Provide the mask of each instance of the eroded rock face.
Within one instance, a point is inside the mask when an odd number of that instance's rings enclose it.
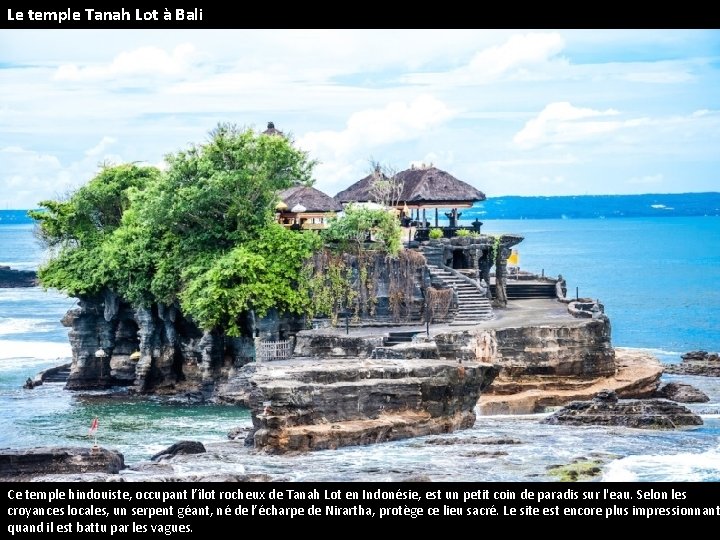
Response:
[[[614,374],[616,369],[614,351],[611,345],[611,335],[609,318],[603,316],[580,325],[549,325],[500,328],[495,331],[495,337],[497,341],[497,354],[495,361],[502,366],[502,374],[510,378],[528,376],[545,375],[587,377],[608,376]]]
[[[686,426],[695,426],[704,424],[701,417],[680,404],[664,399],[628,400],[619,400],[614,391],[602,391],[592,401],[573,402],[541,421],[546,424],[583,425],[596,425],[619,426],[646,429],[673,429]]]
[[[233,338],[210,332],[202,332],[192,321],[186,320],[175,306],[132,307],[110,293],[98,297],[81,299],[77,307],[68,311],[62,321],[65,326],[70,327],[69,337],[73,353],[73,360],[67,384],[68,389],[99,389],[119,385],[127,385],[139,392],[178,392],[199,391],[207,395],[213,392],[216,384],[225,379],[232,370],[254,360],[253,338]]]
[[[255,448],[275,453],[334,448],[349,445],[360,445],[430,434],[445,433],[472,426],[475,420],[474,408],[481,391],[491,383],[498,371],[493,365],[436,360],[394,360],[336,361],[324,359],[319,361],[291,360],[256,366],[252,381],[254,388],[250,399],[254,430],[251,435]]]
[[[94,451],[87,447],[38,447],[23,449],[0,449],[0,478],[12,478],[24,476],[32,476],[40,474],[78,474],[95,472],[115,474],[124,468],[124,456],[120,452],[103,448],[98,448]]]
[[[646,398],[655,397],[664,368],[658,359],[641,351],[616,349],[617,373],[607,377],[591,377],[529,376],[518,378],[503,377],[502,371],[491,387],[481,396],[479,407],[482,414],[490,415],[499,414],[524,414],[542,412],[548,407],[563,405],[573,401],[592,399],[598,392],[605,388],[611,388],[620,398]]]

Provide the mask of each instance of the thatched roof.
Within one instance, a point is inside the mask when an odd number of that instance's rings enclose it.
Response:
[[[276,129],[274,123],[272,122],[268,122],[266,130],[262,132],[262,134],[267,135],[277,135],[285,137],[283,132]]]
[[[305,212],[310,213],[314,213],[337,212],[342,210],[342,205],[330,196],[312,187],[304,186],[295,186],[279,193],[280,199],[287,205],[288,210],[298,205],[305,207]]]
[[[396,179],[403,184],[403,189],[399,199],[399,203],[414,206],[429,204],[455,203],[462,202],[470,203],[487,199],[484,194],[469,184],[458,179],[446,172],[434,167],[427,168],[412,168],[397,173]],[[334,196],[340,203],[374,201],[371,191],[372,184],[377,173],[372,173]]]

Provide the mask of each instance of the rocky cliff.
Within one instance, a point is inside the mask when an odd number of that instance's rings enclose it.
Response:
[[[203,332],[191,321],[185,319],[176,307],[154,306],[133,308],[109,292],[101,297],[80,299],[77,307],[69,310],[63,320],[64,325],[70,327],[69,337],[73,353],[73,361],[67,384],[67,389],[96,389],[119,385],[129,385],[139,392],[164,392],[199,391],[211,395],[217,381],[223,379],[230,370],[254,360],[253,338],[232,338],[213,332]]]

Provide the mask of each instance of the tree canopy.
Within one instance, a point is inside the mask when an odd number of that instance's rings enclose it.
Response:
[[[233,335],[239,334],[237,319],[244,310],[253,309],[262,316],[271,307],[301,313],[308,301],[297,285],[303,264],[320,242],[316,234],[289,231],[272,222],[278,191],[299,183],[309,183],[313,162],[284,137],[259,134],[222,123],[211,133],[207,142],[167,156],[167,171],[130,164],[104,167],[98,175],[64,201],[41,201],[42,209],[29,213],[38,222],[38,235],[52,250],[53,256],[38,272],[42,284],[76,296],[92,296],[109,288],[134,305],[179,303],[182,311],[207,329],[218,327]]]

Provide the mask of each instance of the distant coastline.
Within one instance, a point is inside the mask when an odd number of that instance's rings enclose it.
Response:
[[[531,196],[511,196],[491,197],[470,209],[464,210],[461,217],[461,221],[479,219],[594,219],[644,217],[667,217],[720,216],[720,191],[699,193],[616,195]],[[0,224],[30,224],[34,222],[26,215],[27,210],[0,210]]]

